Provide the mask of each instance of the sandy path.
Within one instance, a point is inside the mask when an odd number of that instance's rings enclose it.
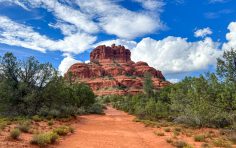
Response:
[[[166,144],[165,139],[157,136],[153,134],[153,129],[145,127],[143,124],[134,122],[132,121],[134,117],[125,113],[121,111],[116,110],[110,107],[109,106],[105,112],[105,115],[92,115],[80,116],[79,122],[76,126],[76,133],[72,135],[67,137],[56,146],[60,148],[168,148],[173,146]]]

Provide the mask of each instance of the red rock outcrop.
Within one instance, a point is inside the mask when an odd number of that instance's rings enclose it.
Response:
[[[77,63],[71,66],[68,71],[65,75],[66,77],[70,72],[72,75],[72,77],[75,82],[80,81],[87,83],[93,90],[97,95],[103,95],[118,94],[118,95],[142,93],[143,84],[144,78],[144,74],[148,71],[152,76],[154,87],[157,89],[164,87],[170,84],[167,80],[166,82],[164,77],[161,71],[155,69],[155,68],[151,67],[146,63],[141,61],[136,63],[132,61],[130,57],[131,53],[129,49],[127,49],[123,46],[117,46],[113,45],[110,47],[102,45],[95,48],[90,54],[90,63],[87,64],[83,63]]]

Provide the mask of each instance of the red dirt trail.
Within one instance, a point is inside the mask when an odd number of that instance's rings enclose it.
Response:
[[[128,115],[128,114],[108,106],[106,111],[105,109],[105,115],[90,115],[80,116],[78,124],[75,126],[76,132],[70,136],[67,137],[59,143],[56,147],[59,148],[169,148],[173,147],[170,144],[166,143],[165,138],[162,138],[155,135],[152,128],[145,127],[142,123],[133,122],[134,116]]]

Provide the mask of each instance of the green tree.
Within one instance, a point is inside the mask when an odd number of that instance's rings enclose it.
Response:
[[[236,51],[233,49],[228,50],[230,51],[224,51],[223,56],[222,58],[218,58],[217,61],[217,74],[224,80],[229,81],[236,82]]]
[[[147,96],[147,97],[151,97],[153,94],[153,86],[152,75],[148,72],[147,71],[144,75],[144,82],[143,87],[144,91]]]

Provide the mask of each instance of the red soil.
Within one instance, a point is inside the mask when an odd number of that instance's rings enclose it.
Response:
[[[105,115],[92,115],[80,116],[79,119],[80,123],[74,126],[77,132],[67,137],[56,145],[54,147],[61,148],[171,148],[172,146],[165,141],[165,137],[159,137],[154,134],[154,129],[148,127],[144,127],[142,123],[133,122],[134,116],[129,115],[121,111],[116,110],[110,107],[109,106],[105,112]]]

